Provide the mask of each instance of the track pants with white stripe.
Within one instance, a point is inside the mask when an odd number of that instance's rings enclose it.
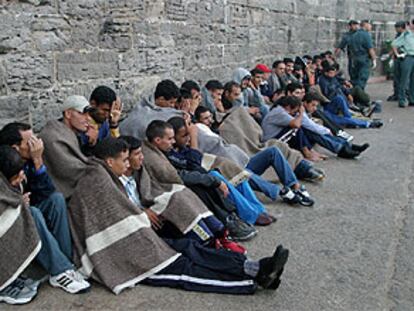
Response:
[[[215,249],[206,247],[193,240],[187,239],[177,239],[175,240],[165,239],[165,242],[178,252],[183,253],[177,260],[156,274],[142,281],[142,284],[154,286],[163,286],[176,288],[180,288],[191,291],[222,293],[233,294],[252,294],[257,290],[257,285],[251,276],[246,275],[244,271],[244,264],[246,257],[241,254],[222,249]]]

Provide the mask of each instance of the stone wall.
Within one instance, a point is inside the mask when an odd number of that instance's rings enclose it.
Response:
[[[229,79],[232,70],[239,65],[250,69],[256,62],[264,62],[270,65],[278,57],[307,53],[311,54],[330,49],[346,29],[346,21],[350,18],[360,19],[369,18],[374,21],[374,38],[378,47],[385,38],[393,38],[393,21],[400,20],[405,11],[405,1],[400,0],[203,0],[40,0],[8,1],[0,0],[0,125],[11,120],[29,120],[38,128],[48,119],[58,116],[60,103],[68,94],[82,94],[88,97],[94,87],[101,84],[112,86],[118,91],[127,107],[131,106],[143,92],[149,92],[160,79],[169,77],[180,83],[185,79],[195,79],[204,84],[209,78]]]

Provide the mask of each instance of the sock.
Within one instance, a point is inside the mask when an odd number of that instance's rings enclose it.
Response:
[[[259,266],[259,261],[255,261],[247,259],[246,259],[244,263],[244,271],[246,275],[253,277],[253,278],[257,276],[259,270],[260,264]]]

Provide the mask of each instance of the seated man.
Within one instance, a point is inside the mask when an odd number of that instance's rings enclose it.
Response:
[[[216,114],[216,111],[220,112],[224,112],[224,107],[223,109],[221,98],[223,94],[224,90],[224,86],[223,85],[220,81],[216,80],[209,80],[206,84],[202,89],[202,97],[201,106],[203,106],[209,109],[212,114]]]
[[[141,140],[145,140],[145,132],[149,123],[154,120],[163,120],[165,121],[174,116],[183,116],[183,112],[175,109],[177,101],[180,97],[180,91],[177,85],[172,80],[163,80],[157,84],[154,94],[146,98],[144,98],[131,110],[126,118],[120,123],[120,130],[122,135],[128,135],[136,137]]]
[[[269,95],[271,94],[272,95],[277,91],[281,89],[285,89],[285,88],[288,83],[286,76],[286,67],[285,63],[281,60],[276,60],[272,65],[272,72],[269,78],[268,77],[269,91]]]
[[[68,211],[73,238],[74,260],[84,276],[91,277],[117,294],[140,283],[156,286],[166,286],[196,291],[241,294],[253,294],[259,285],[264,288],[275,289],[279,286],[283,267],[288,257],[288,251],[279,245],[272,257],[264,258],[258,261],[251,261],[243,255],[225,250],[206,248],[190,239],[169,240],[162,241],[152,229],[148,216],[129,200],[119,179],[101,160],[84,157],[75,134],[86,130],[88,125],[85,109],[88,104],[86,99],[77,96],[78,100],[64,110],[64,117],[62,121],[49,121],[42,131],[41,136],[45,144],[45,160],[52,177],[70,198]],[[176,216],[192,221],[185,212]],[[163,203],[159,200],[157,206]]]
[[[64,211],[65,214],[47,215],[43,215],[39,208],[31,205],[29,192],[25,192],[20,195],[27,209],[29,207],[39,236],[42,243],[40,250],[36,255],[36,259],[40,264],[49,274],[49,282],[51,286],[61,288],[67,292],[74,294],[85,292],[90,288],[90,284],[84,280],[80,274],[74,270],[74,266],[71,261],[72,255],[72,243],[67,220],[66,209]],[[1,146],[2,161],[1,172],[8,180],[10,187],[14,188],[17,192],[23,190],[23,183],[25,179],[25,175],[23,170],[24,162],[20,157],[17,151],[15,151],[9,146]],[[10,293],[1,293],[7,296],[15,294],[12,290]],[[52,206],[58,210],[59,206]],[[34,285],[37,289],[38,284]]]
[[[119,137],[119,122],[122,111],[122,105],[120,100],[112,89],[106,86],[99,86],[94,89],[90,97],[90,104],[91,108],[88,113],[90,117],[90,124],[87,132],[80,134],[82,150],[87,155],[91,155],[93,148],[96,144],[96,143],[109,136],[115,137]]]
[[[291,147],[301,151],[307,158],[314,160],[320,160],[317,153],[312,152],[313,144],[318,143],[329,149],[340,157],[347,158],[355,158],[369,146],[356,146],[353,148],[343,139],[335,137],[331,135],[326,137],[315,133],[315,127],[307,115],[304,107],[299,98],[292,96],[286,96],[279,101],[277,106],[271,109],[269,113],[269,117],[264,120],[264,129],[265,137],[270,138],[280,138],[293,131],[293,135],[289,136],[288,142]]]
[[[217,171],[209,172],[202,167],[202,161],[203,155],[197,148],[197,129],[195,125],[186,123],[184,119],[179,117],[174,117],[167,121],[173,127],[175,142],[172,149],[166,154],[170,162],[177,170],[186,185],[190,187],[195,185],[202,188],[204,192],[207,191],[218,191],[215,189],[220,189],[226,197],[230,199],[233,205],[237,206],[237,211],[241,218],[249,223],[259,225],[270,225],[274,220],[271,216],[267,214],[263,205],[257,198],[247,181],[240,183],[236,188]]]
[[[147,128],[147,141],[144,142],[143,153],[147,160],[144,164],[150,175],[152,183],[162,182],[163,184],[173,188],[177,188],[177,184],[183,184],[193,191],[216,216],[229,228],[231,237],[233,234],[233,226],[228,227],[229,219],[234,209],[234,206],[225,201],[221,195],[213,189],[203,187],[193,181],[189,182],[190,176],[186,175],[184,179],[168,160],[166,153],[171,150],[174,142],[174,132],[171,126],[166,122],[158,120],[154,120]],[[238,234],[240,230],[235,230],[238,235],[233,237],[238,240],[244,240],[249,239],[256,235],[257,231],[249,225],[250,229],[242,230],[242,234]],[[254,213],[252,221],[251,217],[242,218],[245,222],[253,223],[256,219],[259,213]],[[222,189],[227,196],[228,189],[224,189],[225,184]],[[188,188],[182,186],[185,192]],[[166,187],[165,191],[170,190]],[[239,216],[242,217],[241,213]]]
[[[311,206],[315,203],[304,187],[305,186],[299,184],[295,175],[286,159],[277,147],[272,146],[265,149],[248,158],[246,165],[246,168],[253,173],[252,177],[249,181],[252,188],[257,191],[261,191],[273,200],[275,200],[279,194],[283,200],[291,204],[295,204],[298,203],[305,206]],[[199,107],[196,111],[195,117],[197,122],[196,124],[199,130],[207,132],[209,136],[213,136],[219,141],[223,140],[220,136],[212,132],[210,128],[211,124],[210,120],[211,120],[210,112],[204,107]],[[284,188],[280,189],[276,184],[271,183],[271,185],[260,177],[270,166],[272,168],[279,178]],[[201,152],[212,152],[209,150],[203,150],[201,147]]]
[[[354,118],[349,110],[349,104],[347,98],[351,97],[349,90],[343,87],[340,82],[336,78],[336,68],[333,66],[326,66],[323,70],[323,75],[319,79],[319,84],[322,92],[330,101],[329,103],[325,104],[324,109],[325,114],[334,122],[341,126],[349,127],[368,128],[380,128],[383,124],[381,121],[377,120],[370,121],[366,120],[362,120]]]

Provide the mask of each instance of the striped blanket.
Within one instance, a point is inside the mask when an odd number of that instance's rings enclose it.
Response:
[[[29,209],[23,206],[22,196],[19,192],[12,188],[4,176],[0,172],[0,265],[0,291],[6,287],[16,279],[21,273],[32,261],[40,250],[41,243]]]

